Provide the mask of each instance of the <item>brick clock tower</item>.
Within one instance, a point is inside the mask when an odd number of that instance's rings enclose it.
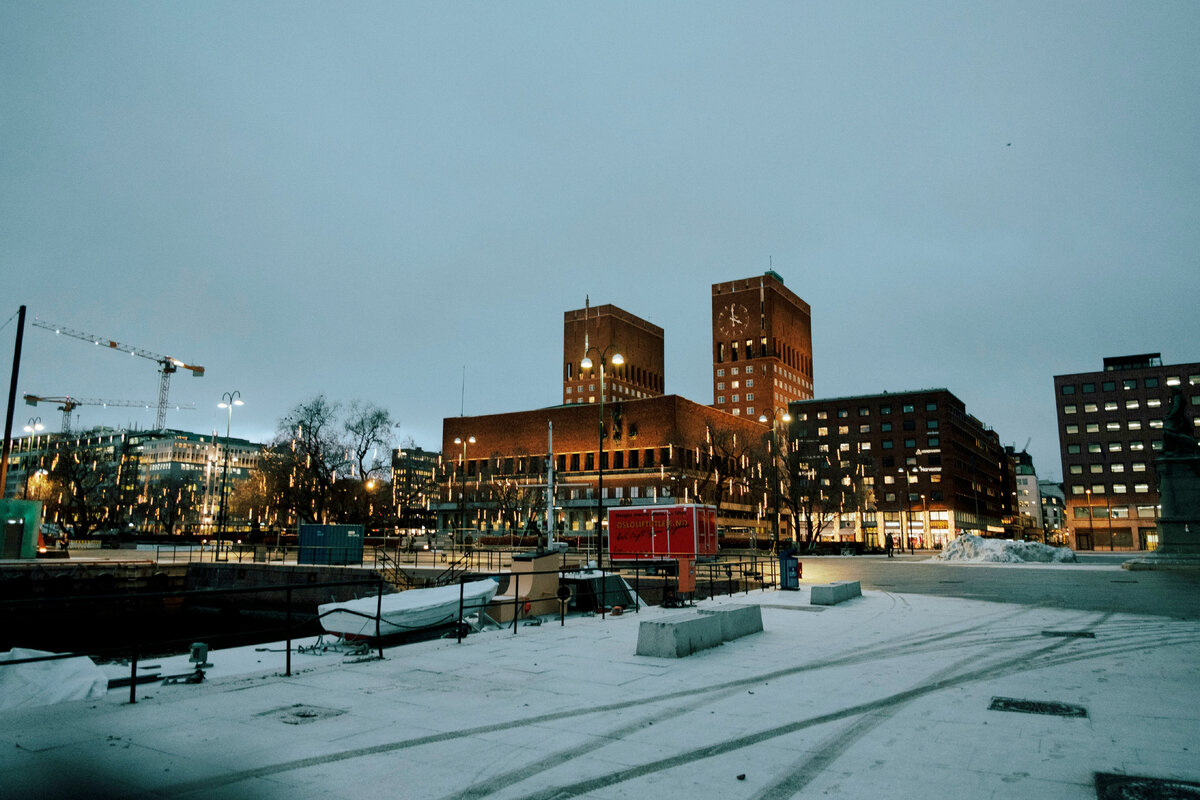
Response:
[[[760,414],[772,415],[776,409],[786,409],[789,402],[813,399],[811,316],[810,305],[785,287],[782,277],[772,270],[761,276],[714,284],[712,288],[712,314],[714,407],[733,414],[757,419]]]

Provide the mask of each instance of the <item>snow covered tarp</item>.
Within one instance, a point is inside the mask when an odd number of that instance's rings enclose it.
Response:
[[[77,657],[12,665],[3,662],[55,655],[49,652],[23,648],[15,648],[5,653],[0,653],[0,710],[48,705],[66,701],[102,698],[107,692],[108,678],[104,671],[87,657]]]
[[[946,545],[936,559],[945,561],[1019,563],[1035,562],[1052,563],[1072,563],[1077,561],[1074,551],[1067,547],[1055,547],[1036,542],[993,539],[989,539],[970,534],[965,534],[956,538]]]

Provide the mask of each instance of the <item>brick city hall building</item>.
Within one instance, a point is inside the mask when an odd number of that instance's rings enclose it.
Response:
[[[768,530],[773,518],[762,481],[748,460],[760,452],[770,428],[757,420],[792,401],[813,397],[810,306],[785,287],[781,276],[769,271],[760,277],[714,284],[712,338],[714,397],[709,407],[666,392],[663,329],[613,305],[588,306],[564,313],[562,405],[531,411],[444,419],[439,500],[433,504],[439,528],[483,532],[544,528],[547,461],[552,458],[555,474],[555,533],[594,535],[599,511],[613,506],[700,502],[720,506],[720,525]]]

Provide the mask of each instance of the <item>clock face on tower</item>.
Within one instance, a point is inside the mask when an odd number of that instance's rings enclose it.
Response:
[[[738,337],[749,329],[749,313],[745,306],[739,303],[730,303],[719,310],[717,321],[717,330],[725,337]]]

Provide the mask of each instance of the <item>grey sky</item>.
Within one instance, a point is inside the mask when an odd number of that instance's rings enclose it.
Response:
[[[1200,3],[987,3],[5,3],[0,6],[0,285],[5,320],[24,302],[34,316],[208,367],[206,378],[176,375],[171,398],[198,408],[167,415],[170,427],[224,432],[221,392],[241,390],[233,434],[266,439],[289,407],[317,393],[384,404],[419,445],[438,447],[442,417],[458,415],[464,365],[466,414],[526,410],[561,399],[562,312],[592,302],[615,304],[666,328],[668,392],[711,403],[710,284],[775,269],[813,308],[815,382],[818,397],[946,386],[1008,443],[1029,446],[1042,476],[1059,476],[1052,375],[1100,368],[1103,356],[1158,351],[1168,363],[1200,360],[1195,294],[1200,233]],[[27,328],[19,392],[156,401],[154,364]],[[78,423],[153,426],[154,412],[83,408]],[[57,431],[58,412],[19,406],[16,428],[36,414]],[[0,367],[9,375],[13,324],[0,333]]]

